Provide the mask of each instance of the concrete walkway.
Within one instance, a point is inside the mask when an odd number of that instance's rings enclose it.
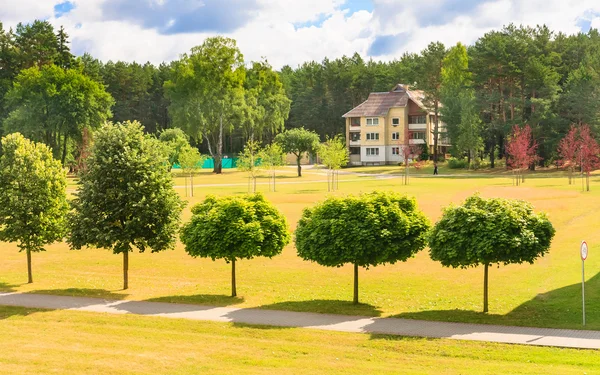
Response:
[[[475,324],[440,322],[390,318],[378,318],[269,310],[242,308],[214,307],[194,305],[120,300],[108,300],[93,298],[14,293],[0,293],[0,305],[47,309],[61,309],[116,314],[131,314],[208,321],[226,322],[287,327],[298,327],[334,331],[358,333],[385,334],[494,342],[516,344],[592,349],[600,349],[600,331],[591,331],[517,327]]]

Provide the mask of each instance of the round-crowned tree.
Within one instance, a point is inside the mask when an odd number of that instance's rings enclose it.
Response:
[[[298,254],[303,259],[316,262],[321,265],[331,267],[340,267],[346,264],[354,264],[354,303],[358,303],[358,267],[367,268],[387,263],[393,264],[398,261],[406,261],[426,246],[426,234],[430,226],[428,218],[418,209],[415,199],[390,192],[375,192],[366,194],[341,198],[331,197],[312,208],[305,209],[299,222],[295,234],[295,241]]]
[[[488,312],[488,268],[490,264],[532,263],[539,257],[544,255],[548,250],[555,232],[554,228],[544,213],[535,214],[530,203],[520,200],[513,200],[497,198],[485,199],[477,194],[468,198],[462,205],[445,208],[442,217],[435,225],[431,231],[428,238],[431,259],[438,261],[444,266],[458,268],[474,267],[484,264],[484,293],[483,312]]]
[[[180,222],[180,215],[184,205],[174,188],[172,177],[168,170],[168,157],[156,139],[144,134],[142,126],[137,122],[126,122],[121,124],[106,124],[96,134],[87,163],[87,167],[80,177],[79,187],[72,204],[73,210],[69,219],[71,232],[68,240],[72,248],[77,249],[87,246],[109,249],[116,254],[123,254],[124,289],[128,288],[129,253],[135,248],[142,252],[149,248],[153,253],[174,248],[176,235]]]
[[[187,253],[193,257],[211,258],[212,260],[223,259],[232,265],[232,297],[237,296],[235,267],[237,259],[250,259],[260,256],[270,258],[281,253],[283,249],[290,241],[290,236],[286,219],[279,211],[260,194],[241,196],[218,197],[210,195],[201,203],[192,208],[192,219],[182,227],[180,237]]]
[[[25,251],[27,256],[28,276],[28,282],[33,283],[31,253],[45,251],[43,246],[62,240],[66,233],[66,215],[69,209],[66,197],[66,174],[58,160],[53,159],[52,151],[44,144],[32,142],[18,133],[14,133],[2,138],[2,145],[3,153],[0,159],[0,241],[16,242],[20,251]]]

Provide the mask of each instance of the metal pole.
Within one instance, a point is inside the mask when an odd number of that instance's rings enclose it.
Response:
[[[582,299],[583,321],[583,325],[584,327],[586,323],[585,320],[585,285],[584,266],[584,261],[582,258]]]

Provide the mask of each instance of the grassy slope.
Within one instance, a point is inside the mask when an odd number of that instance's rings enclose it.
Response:
[[[168,374],[281,374],[285,373],[302,374],[439,374],[590,374],[599,373],[600,358],[591,351],[518,346],[460,341],[423,339],[313,331],[302,329],[285,329],[133,316],[118,316],[69,311],[45,311],[0,307],[0,367],[2,374]]]
[[[23,285],[26,278],[25,255],[19,253],[13,244],[3,244],[0,248],[0,290],[31,291],[49,293],[223,305],[260,306],[273,309],[406,317],[411,318],[557,327],[580,328],[581,312],[580,291],[581,265],[578,255],[579,240],[586,239],[590,245],[590,256],[587,262],[588,329],[600,329],[600,262],[597,212],[600,208],[600,178],[592,178],[592,193],[580,193],[580,185],[568,186],[565,178],[558,178],[553,174],[543,174],[536,178],[529,178],[522,187],[513,187],[510,178],[500,176],[492,178],[414,178],[409,186],[401,186],[401,179],[381,179],[351,175],[342,176],[339,195],[386,188],[416,196],[420,206],[433,221],[440,217],[442,206],[458,202],[477,190],[485,196],[520,198],[533,202],[537,209],[548,212],[558,231],[550,254],[533,265],[513,265],[490,269],[490,315],[480,314],[483,269],[479,268],[464,270],[445,269],[430,260],[426,250],[405,263],[379,267],[360,271],[360,290],[362,305],[351,306],[352,268],[330,269],[300,260],[291,244],[280,257],[238,262],[238,299],[229,299],[229,266],[223,262],[189,258],[180,244],[176,250],[159,254],[133,254],[130,258],[130,290],[121,292],[121,257],[94,248],[73,253],[63,244],[50,246],[47,252],[33,255],[34,285]],[[280,181],[295,184],[279,184],[277,193],[269,193],[266,184],[258,187],[285,213],[293,229],[303,209],[326,196],[325,176],[316,171],[306,171],[301,179],[295,178],[293,169],[285,170]],[[243,184],[239,186],[214,186],[197,188],[195,198],[189,198],[191,204],[197,203],[206,194],[240,194],[246,191],[244,174],[227,171],[222,177],[204,173],[195,179],[196,184]],[[396,168],[377,168],[376,173],[396,172]],[[183,219],[190,218],[188,205]],[[182,185],[184,179],[178,178],[175,184]],[[348,172],[360,172],[364,169],[354,168]]]

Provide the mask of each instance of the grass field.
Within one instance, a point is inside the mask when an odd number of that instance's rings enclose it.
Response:
[[[301,329],[273,328],[125,315],[121,316],[68,311],[45,311],[0,307],[0,373],[5,374],[235,374],[446,374],[600,374],[600,358],[594,351],[520,346],[461,341],[395,337],[382,335],[349,334]]]
[[[13,244],[1,244],[0,249],[0,290],[191,303],[363,315],[565,328],[581,328],[581,262],[578,254],[580,241],[586,239],[590,245],[590,256],[586,263],[587,329],[600,329],[600,235],[598,231],[600,203],[600,177],[592,177],[592,192],[582,194],[579,182],[570,186],[561,172],[537,173],[519,187],[512,186],[510,174],[502,171],[455,173],[453,177],[432,178],[426,168],[407,185],[403,186],[400,178],[384,178],[401,172],[399,167],[371,167],[343,170],[351,174],[341,174],[338,195],[371,191],[377,189],[399,191],[415,197],[426,214],[435,222],[445,205],[459,202],[477,190],[483,195],[525,199],[532,202],[537,209],[547,212],[557,231],[550,253],[534,264],[503,266],[490,269],[490,314],[481,314],[483,269],[446,269],[431,261],[426,250],[407,262],[360,271],[360,306],[351,305],[352,271],[350,266],[332,270],[297,258],[293,245],[288,246],[282,255],[274,258],[238,262],[238,298],[230,298],[230,267],[224,262],[190,258],[179,244],[174,251],[130,255],[130,289],[122,292],[121,257],[102,249],[70,251],[65,244],[50,245],[47,252],[33,255],[34,284],[26,285],[26,259]],[[326,177],[321,170],[306,170],[302,178],[295,177],[293,167],[281,172],[276,193],[270,193],[266,178],[259,179],[258,188],[283,211],[293,229],[303,209],[327,197]],[[184,213],[184,220],[188,220],[190,207],[209,193],[221,195],[246,193],[247,175],[233,171],[226,171],[219,177],[206,172],[195,177],[195,197],[186,198],[190,203]],[[183,177],[176,177],[177,190],[184,196]],[[444,174],[448,171],[442,167],[439,173]],[[76,188],[71,180],[70,191]]]

